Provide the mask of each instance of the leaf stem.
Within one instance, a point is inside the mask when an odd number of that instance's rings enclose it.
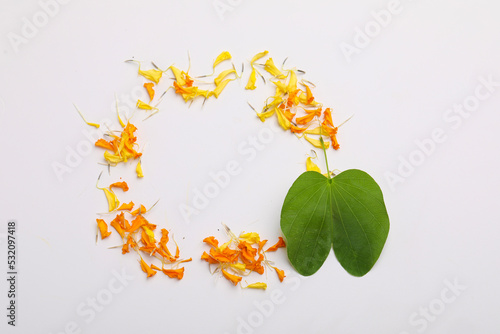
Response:
[[[320,136],[320,144],[321,142],[323,153],[324,151],[325,160],[327,171],[328,178],[331,178],[331,176],[329,168],[327,156],[323,138],[324,137]]]

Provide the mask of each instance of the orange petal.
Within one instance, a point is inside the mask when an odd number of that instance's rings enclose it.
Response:
[[[218,247],[218,240],[213,237],[214,236],[210,236],[206,238],[202,241],[216,248]]]
[[[132,216],[133,215],[143,214],[147,212],[146,208],[141,203],[140,208],[139,208],[131,212]]]
[[[134,205],[134,204],[131,200],[131,202],[127,204],[125,203],[124,203],[116,210],[125,210],[129,211],[133,209]]]
[[[222,273],[225,278],[229,280],[236,286],[242,279],[242,277],[228,273],[228,272],[222,269]]]
[[[152,270],[150,266],[141,258],[140,262],[141,268],[147,275],[148,278],[153,276],[157,273],[156,272]]]
[[[266,252],[270,252],[275,251],[279,248],[286,247],[286,245],[282,237],[279,237],[279,241],[274,245],[267,249]]]
[[[117,188],[120,188],[125,192],[129,190],[129,188],[126,182],[118,182],[111,184],[109,187],[110,191],[113,187]]]
[[[215,264],[219,263],[216,259],[212,258],[208,253],[204,252],[203,253],[201,257],[201,259],[206,261],[210,264]]]
[[[108,227],[105,221],[101,219],[96,219],[98,228],[99,228],[101,236],[101,239],[104,239],[108,237],[111,233],[112,232],[108,232]]]
[[[103,139],[100,139],[95,142],[95,146],[100,147],[114,151],[115,149],[111,143]]]
[[[153,99],[155,94],[155,92],[153,88],[154,84],[150,82],[151,83],[144,83],[144,87],[147,91],[150,98],[150,103]]]
[[[281,283],[283,280],[285,276],[286,278],[284,271],[279,269],[275,267],[273,267],[277,273],[280,281]]]

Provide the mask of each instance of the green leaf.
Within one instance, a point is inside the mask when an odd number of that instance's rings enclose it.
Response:
[[[365,172],[353,169],[343,172],[332,179],[326,177],[319,173],[311,171],[306,172],[299,176],[290,189],[285,199],[281,214],[281,228],[286,240],[288,257],[295,269],[301,274],[307,276],[314,274],[322,265],[328,256],[332,247],[338,260],[347,272],[355,276],[362,276],[369,272],[378,259],[385,243],[389,230],[389,220],[385,206],[382,193],[377,183]]]

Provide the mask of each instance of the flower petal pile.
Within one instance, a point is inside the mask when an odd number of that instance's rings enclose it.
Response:
[[[305,80],[298,81],[297,76],[304,72],[296,69],[278,69],[274,63],[273,58],[268,58],[264,64],[257,64],[264,67],[264,70],[271,75],[271,82],[275,87],[275,94],[267,99],[265,105],[257,115],[262,122],[276,114],[279,125],[285,130],[290,131],[300,137],[303,136],[309,143],[318,148],[322,148],[322,144],[318,138],[324,136],[330,139],[324,143],[327,149],[330,145],[336,150],[340,147],[336,137],[338,129],[332,122],[331,108],[323,108],[322,104],[316,101],[312,93],[311,88],[313,84]],[[251,62],[252,72],[248,83],[246,89],[255,89],[255,82],[256,76],[255,61],[268,55],[266,50],[254,56]]]
[[[132,250],[138,253],[140,258],[139,262],[142,270],[150,277],[154,276],[157,271],[161,271],[168,277],[172,278],[183,279],[184,267],[178,268],[179,264],[191,261],[191,259],[184,260],[180,259],[180,253],[178,245],[174,241],[176,248],[175,253],[172,253],[167,245],[169,241],[169,231],[165,229],[161,229],[161,238],[158,240],[155,233],[157,226],[149,222],[144,216],[148,211],[142,203],[134,210],[134,203],[130,202],[112,210],[120,211],[109,224],[120,236],[122,243],[121,248],[124,255]],[[108,230],[108,224],[101,218],[96,219],[98,229],[101,235],[101,239],[105,239],[113,233]],[[128,186],[126,182],[115,182],[105,189],[109,191],[114,187],[118,187],[127,192]],[[147,264],[143,257],[146,256],[159,260],[161,264],[161,268],[153,264]],[[118,203],[120,202],[113,193]],[[164,267],[169,265],[169,269]]]
[[[261,240],[260,235],[254,232],[241,234],[238,237],[232,233],[228,227],[224,225],[226,231],[230,238],[228,242],[220,245],[218,240],[213,236],[209,236],[202,241],[211,246],[209,252],[204,251],[201,257],[201,259],[209,263],[209,265],[217,265],[216,271],[220,271],[224,277],[236,286],[242,280],[243,276],[247,276],[253,272],[263,275],[265,271],[265,266],[273,269],[277,274],[281,283],[285,276],[284,271],[272,265],[272,262],[267,259],[266,254],[269,252],[273,252],[280,248],[285,247],[284,241],[280,236],[278,242],[266,250],[263,249],[268,240]],[[246,286],[245,288],[263,289],[267,288],[267,283],[257,282]]]

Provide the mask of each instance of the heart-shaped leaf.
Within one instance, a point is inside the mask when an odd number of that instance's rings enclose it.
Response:
[[[330,179],[317,172],[309,171],[304,173],[294,182],[285,199],[281,214],[281,228],[286,240],[288,257],[294,267],[301,275],[308,276],[314,274],[322,265],[328,256],[332,245],[337,258],[346,271],[355,276],[362,276],[369,272],[378,259],[385,243],[389,230],[389,220],[385,206],[382,193],[377,183],[365,172],[353,169],[343,172],[335,177]]]

